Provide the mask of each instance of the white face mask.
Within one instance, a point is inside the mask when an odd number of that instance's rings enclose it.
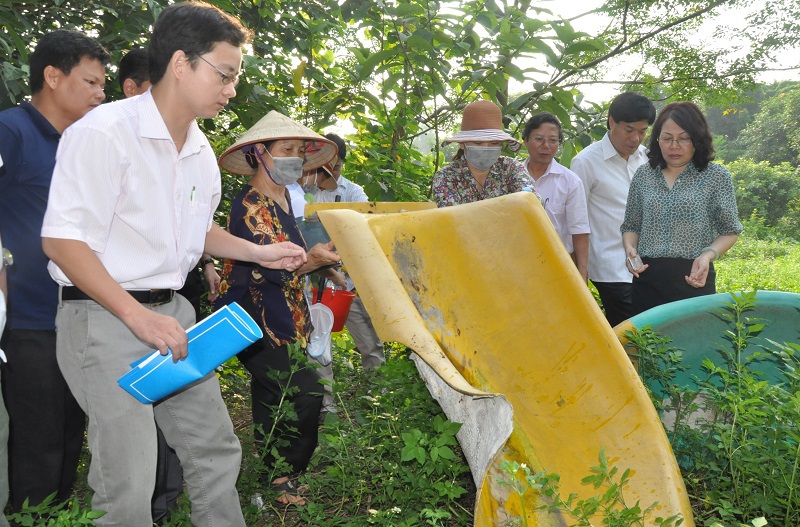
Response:
[[[489,170],[494,163],[499,159],[501,152],[501,146],[484,146],[464,145],[465,151],[465,158],[470,165],[477,170],[482,171]]]
[[[298,181],[302,175],[303,169],[304,159],[296,157],[281,157],[275,158],[268,150],[264,151],[273,159],[273,169],[271,170],[267,167],[258,149],[254,147],[256,155],[266,170],[267,174],[275,184],[284,186],[289,185]]]
[[[305,182],[301,185],[304,192],[307,193],[314,194],[318,191],[318,186],[316,182],[317,176],[317,172],[315,171],[313,176],[308,176]]]

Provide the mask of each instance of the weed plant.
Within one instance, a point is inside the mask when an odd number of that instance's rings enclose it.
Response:
[[[800,383],[800,347],[797,343],[775,344],[773,348],[744,358],[743,352],[764,327],[764,321],[751,317],[756,301],[755,292],[731,296],[732,300],[720,314],[728,322],[729,330],[720,337],[728,343],[718,349],[719,362],[706,361],[697,377],[698,389],[692,390],[673,384],[674,374],[680,367],[675,349],[669,347],[667,340],[654,334],[647,328],[630,336],[639,356],[644,379],[656,377],[664,391],[654,390],[654,404],[661,405],[662,393],[669,394],[664,409],[675,409],[678,414],[675,425],[668,432],[691,498],[697,523],[704,526],[743,525],[748,519],[755,518],[748,525],[765,525],[763,518],[772,526],[795,527],[800,524]],[[771,384],[759,370],[758,361],[767,357],[779,364],[783,377],[779,383]],[[690,423],[690,414],[699,408],[705,416]]]
[[[601,525],[607,527],[642,527],[646,526],[663,527],[678,527],[684,523],[680,515],[664,518],[653,515],[659,504],[655,502],[643,509],[638,501],[630,506],[624,498],[624,489],[631,483],[632,471],[628,469],[620,474],[618,467],[609,464],[604,450],[601,446],[597,466],[589,468],[589,475],[582,479],[582,484],[589,485],[600,493],[589,498],[579,499],[574,492],[564,498],[560,491],[560,477],[556,474],[548,474],[545,470],[534,474],[526,464],[521,464],[514,461],[502,461],[500,468],[502,476],[497,483],[508,487],[521,498],[522,513],[520,518],[512,518],[505,527],[529,527],[525,496],[530,492],[540,494],[548,504],[539,506],[535,510],[564,513],[569,520],[568,527],[589,527]]]
[[[334,392],[339,410],[337,414],[328,414],[321,429],[320,444],[305,479],[311,490],[311,504],[295,512],[300,524],[315,526],[367,526],[472,525],[474,489],[469,471],[455,437],[460,425],[447,421],[440,408],[427,391],[405,347],[397,346],[387,348],[387,362],[377,371],[368,373],[359,367],[360,358],[345,333],[334,341],[336,350],[334,362],[335,379]]]

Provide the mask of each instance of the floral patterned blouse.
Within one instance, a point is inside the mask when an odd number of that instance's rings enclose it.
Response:
[[[492,165],[482,190],[469,170],[466,159],[462,157],[453,161],[439,170],[434,176],[432,188],[433,197],[438,207],[442,207],[474,202],[521,191],[527,188],[534,189],[534,184],[523,164],[511,158],[502,156]]]
[[[719,236],[742,233],[743,228],[739,220],[731,174],[728,170],[719,164],[711,163],[701,173],[692,162],[683,170],[670,190],[660,167],[653,168],[646,162],[636,172],[630,186],[624,221],[620,229],[622,233],[633,232],[639,235],[638,253],[642,256],[654,258],[664,257],[694,259]]]
[[[254,263],[224,259],[218,298],[214,305],[218,308],[236,301],[251,314],[264,333],[265,342],[274,348],[297,341],[305,348],[312,328],[308,307],[304,294],[304,280],[298,273],[264,268]],[[289,241],[306,248],[306,246],[291,210],[287,214],[270,198],[248,184],[233,200],[226,228],[233,235],[261,245]]]

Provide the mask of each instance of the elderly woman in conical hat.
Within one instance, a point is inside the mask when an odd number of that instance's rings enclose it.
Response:
[[[265,489],[272,489],[278,506],[304,505],[305,501],[292,479],[305,470],[317,444],[317,429],[322,399],[323,387],[315,370],[305,365],[303,351],[307,345],[311,330],[309,310],[304,294],[304,274],[340,261],[331,244],[316,244],[307,254],[307,263],[295,272],[268,269],[246,262],[224,260],[217,308],[235,301],[252,315],[264,333],[263,338],[239,354],[239,360],[251,374],[252,408],[253,422],[261,427],[257,437],[264,449],[264,470],[260,477]],[[251,178],[232,202],[227,228],[232,234],[259,244],[270,244],[288,240],[304,247],[305,243],[297,225],[286,186],[297,181],[305,168],[312,169],[330,161],[338,154],[334,143],[280,113],[271,111],[220,156],[219,163],[225,170]],[[273,411],[284,400],[292,401],[297,418],[274,422]],[[288,464],[290,473],[276,473],[273,447]],[[296,354],[290,353],[289,346],[298,344],[301,351]]]
[[[479,100],[469,104],[464,108],[460,132],[444,141],[444,144],[455,142],[459,144],[459,149],[449,164],[440,169],[434,176],[432,190],[434,200],[439,207],[455,205],[478,201],[524,190],[534,190],[534,185],[525,168],[521,163],[509,157],[502,156],[502,146],[507,146],[513,151],[518,150],[521,144],[503,129],[502,111],[493,101]]]

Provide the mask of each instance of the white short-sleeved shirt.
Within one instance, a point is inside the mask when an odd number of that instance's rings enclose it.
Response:
[[[628,191],[632,179],[637,169],[647,160],[645,148],[640,145],[637,151],[626,159],[622,158],[613,146],[607,133],[601,140],[588,146],[573,159],[570,168],[582,180],[587,200],[589,223],[591,230],[588,267],[588,276],[590,280],[602,282],[632,282],[632,277],[625,265],[625,253],[619,228],[624,220]]]
[[[342,176],[337,179],[337,188],[333,190],[318,189],[315,194],[315,202],[327,203],[336,201],[336,195],[340,196],[339,202],[367,202],[368,198],[362,187],[358,184],[354,183]]]
[[[573,253],[572,235],[591,233],[590,229],[583,183],[576,174],[553,159],[544,174],[534,181],[535,188],[541,196],[542,204],[562,242],[569,253]],[[527,169],[530,157],[523,162]]]
[[[206,234],[212,226],[213,214],[220,200],[220,175],[213,150],[195,122],[191,122],[183,148],[179,153],[149,91],[140,96],[102,105],[69,127],[63,135],[58,150],[42,232],[43,237],[79,240],[88,244],[114,279],[125,289],[179,289],[203,252]],[[71,285],[69,278],[51,261],[48,268],[55,281],[62,285]]]

